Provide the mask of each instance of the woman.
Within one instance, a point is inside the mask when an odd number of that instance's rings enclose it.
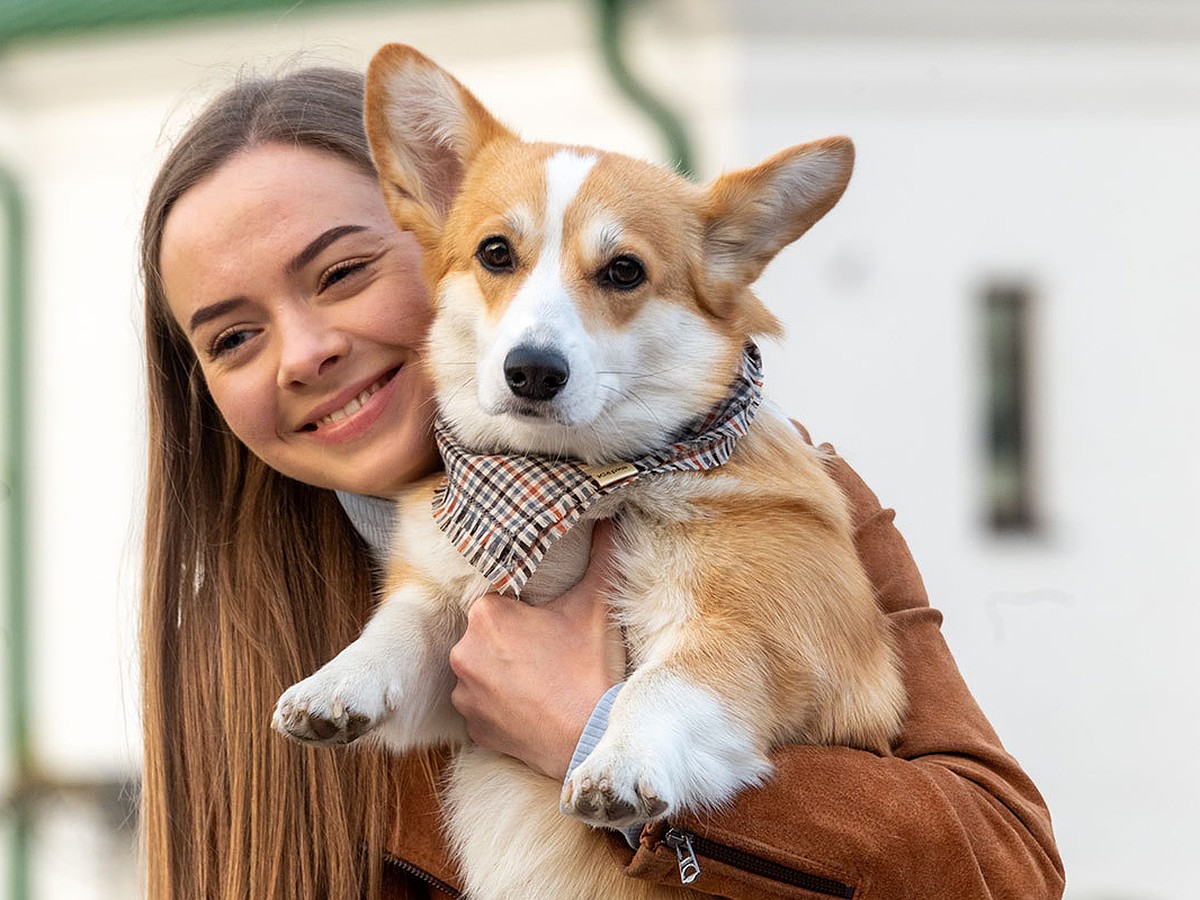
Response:
[[[354,638],[370,611],[372,551],[386,543],[386,504],[377,500],[439,465],[430,437],[430,392],[417,364],[430,312],[415,242],[388,221],[362,134],[361,77],[342,71],[310,68],[280,79],[243,83],[215,100],[178,142],[153,186],[142,229],[151,430],[142,636],[145,750],[144,820],[152,898],[422,896],[457,879],[437,831],[436,756],[398,761],[363,748],[330,752],[291,745],[269,731],[270,711],[283,688],[312,671]],[[897,898],[1054,897],[1063,881],[1046,810],[1036,790],[1000,745],[957,674],[906,548],[887,513],[843,462],[829,463],[854,508],[859,552],[896,630],[912,707],[904,735],[891,759],[836,747],[793,747],[777,752],[778,777],[719,816],[646,828],[635,851],[614,834],[613,861],[632,876],[678,884],[690,839],[702,869],[694,888],[728,897],[849,895]],[[474,739],[560,779],[594,704],[615,679],[605,668],[604,539],[582,584],[548,607],[535,610],[491,594],[477,604],[451,662],[460,681],[453,698]]]

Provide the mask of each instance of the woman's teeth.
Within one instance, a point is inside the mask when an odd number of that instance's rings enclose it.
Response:
[[[390,378],[392,373],[389,374],[374,384],[365,389],[342,408],[321,418],[317,422],[317,427],[322,427],[339,422],[359,411],[369,398],[381,388]]]

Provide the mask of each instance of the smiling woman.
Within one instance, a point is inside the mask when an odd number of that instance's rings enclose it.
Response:
[[[269,143],[244,150],[179,198],[162,232],[161,271],[168,306],[194,349],[207,386],[230,429],[256,456],[276,470],[309,484],[384,497],[436,467],[437,457],[430,435],[430,388],[417,363],[431,309],[420,279],[420,252],[411,235],[397,231],[387,213],[375,179],[344,160],[313,148]]]

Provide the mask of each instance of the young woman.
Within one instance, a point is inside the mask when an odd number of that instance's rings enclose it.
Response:
[[[150,442],[142,639],[145,764],[143,811],[151,898],[298,898],[421,897],[458,883],[438,830],[437,754],[398,760],[364,748],[316,750],[286,742],[269,729],[271,710],[282,689],[316,669],[356,636],[371,609],[374,554],[386,543],[387,494],[439,466],[430,435],[430,391],[418,364],[430,314],[416,243],[391,224],[378,190],[362,129],[362,77],[340,70],[306,69],[282,78],[241,83],[212,102],[180,139],[152,187],[142,233]],[[676,884],[689,841],[702,869],[694,888],[728,897],[1043,898],[1061,894],[1062,876],[1046,809],[1037,791],[1002,748],[959,677],[906,547],[872,494],[842,461],[829,464],[855,510],[858,549],[896,629],[911,705],[905,732],[892,758],[832,747],[788,747],[776,754],[777,778],[719,815],[646,828],[635,851],[614,834],[611,863],[634,877]],[[478,603],[451,660],[460,682],[453,698],[474,739],[560,780],[593,706],[616,677],[605,669],[604,537],[585,580],[556,603],[536,610],[492,594]]]

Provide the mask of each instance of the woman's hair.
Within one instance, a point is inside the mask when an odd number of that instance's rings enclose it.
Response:
[[[245,78],[211,102],[176,143],[152,186],[142,226],[141,261],[145,295],[149,451],[141,637],[144,748],[143,831],[148,861],[148,894],[155,900],[360,898],[378,892],[385,779],[381,754],[301,748],[270,730],[272,708],[283,689],[316,669],[357,636],[369,613],[372,595],[370,558],[332,493],[291,480],[265,466],[228,430],[207,389],[194,352],[167,307],[159,265],[164,224],[179,197],[241,151],[270,142],[313,147],[336,155],[374,173],[362,124],[363,77],[355,72],[309,67],[277,78]]]

